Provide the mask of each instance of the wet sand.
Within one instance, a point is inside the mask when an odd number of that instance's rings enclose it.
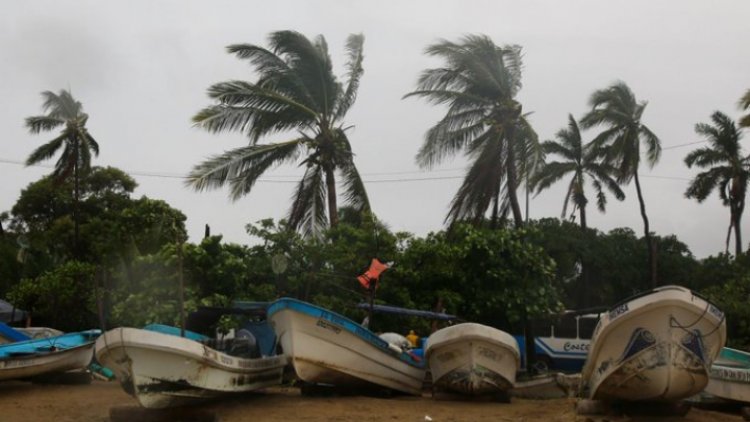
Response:
[[[200,408],[215,412],[221,422],[305,421],[310,422],[335,421],[391,422],[398,421],[423,422],[429,417],[433,422],[488,421],[558,421],[583,422],[588,420],[629,421],[650,421],[677,422],[742,421],[738,413],[724,413],[694,408],[684,417],[647,418],[643,417],[588,417],[577,416],[574,409],[575,399],[534,400],[512,399],[510,404],[487,401],[460,401],[444,399],[434,400],[427,395],[420,397],[399,396],[391,398],[356,396],[311,397],[300,395],[299,390],[292,388],[273,388],[260,393],[242,395],[226,400],[205,403]],[[23,382],[0,383],[0,422],[109,422],[109,408],[120,406],[137,406],[136,400],[124,393],[117,382],[94,381],[91,385],[39,385]]]

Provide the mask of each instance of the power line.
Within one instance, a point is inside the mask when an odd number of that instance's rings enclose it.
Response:
[[[429,181],[452,180],[463,179],[464,175],[457,175],[455,176],[415,177],[410,177],[386,179],[363,180],[364,183],[372,184],[389,183],[400,183]],[[130,171],[124,170],[129,174],[136,176],[158,178],[187,180],[188,176],[172,173],[164,173],[141,171]],[[298,184],[298,180],[277,180],[265,178],[260,178],[256,181],[263,183],[290,184]],[[400,172],[364,173],[361,176],[390,175],[422,173],[423,172],[398,171]],[[640,177],[651,178],[689,181],[689,178],[669,176],[649,175],[643,175],[639,174]],[[19,165],[26,166],[26,163],[22,161],[0,158],[0,163]],[[52,165],[38,164],[34,164],[29,167],[54,168]],[[466,167],[461,169],[442,169],[437,171],[466,171]],[[301,178],[303,175],[295,176],[281,176],[277,175],[276,177]],[[670,148],[689,145],[688,144],[671,147]]]
[[[687,143],[680,144],[662,148],[662,151],[667,150],[678,148],[681,148],[687,146],[699,144],[707,142],[708,141],[702,140],[704,141],[698,141]]]

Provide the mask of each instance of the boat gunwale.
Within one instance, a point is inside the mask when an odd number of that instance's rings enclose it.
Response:
[[[281,298],[274,302],[268,307],[267,313],[269,321],[274,314],[286,309],[306,315],[314,318],[323,319],[343,329],[369,344],[386,355],[396,358],[402,362],[417,369],[426,369],[426,365],[424,360],[418,361],[406,352],[399,353],[390,348],[388,342],[384,340],[368,329],[348,318],[335,312],[331,311],[310,303],[291,298]]]
[[[284,355],[265,356],[258,358],[244,358],[230,355],[209,347],[197,341],[158,332],[128,327],[119,327],[102,334],[97,342],[102,341],[104,347],[95,347],[95,355],[98,361],[100,356],[105,354],[110,349],[123,348],[121,349],[133,348],[163,352],[174,354],[206,364],[217,369],[235,373],[242,373],[259,372],[276,369],[288,365],[288,357]],[[135,340],[129,339],[124,339],[122,335],[116,336],[115,332],[125,330],[136,332],[141,331],[150,333],[156,336],[165,336],[172,340],[187,342],[194,348],[196,344],[202,348],[202,353],[187,351],[174,345],[146,342],[140,339]],[[255,368],[249,367],[243,367],[239,365],[239,361],[266,362],[265,366]],[[222,357],[230,358],[237,364],[230,365],[222,361]],[[217,353],[215,358],[206,356],[206,351]],[[117,337],[111,341],[105,337],[109,334]]]

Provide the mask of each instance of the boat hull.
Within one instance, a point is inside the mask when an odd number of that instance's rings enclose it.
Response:
[[[750,354],[734,349],[724,348],[721,353],[720,357],[711,368],[709,375],[709,381],[704,391],[712,395],[722,399],[746,403],[750,403]]]
[[[88,366],[92,360],[94,348],[94,341],[74,347],[49,352],[6,358],[0,360],[0,380],[24,379],[46,374],[57,373],[84,368]]]
[[[122,384],[125,391],[134,396],[144,408],[167,408],[191,403],[196,401],[233,393],[245,392],[280,384],[282,380],[283,369],[287,362],[285,355],[252,359],[239,358],[222,353],[193,340],[152,331],[129,328],[117,328],[103,334],[97,341],[95,354],[100,363],[113,370]]]
[[[645,401],[674,401],[684,399],[700,392],[708,382],[708,369],[719,353],[726,339],[726,328],[723,314],[712,305],[689,290],[676,286],[666,286],[635,298],[614,308],[604,315],[596,329],[591,344],[591,351],[582,374],[590,398],[600,400]]]
[[[520,353],[515,339],[505,332],[479,324],[465,323],[445,328],[436,332],[429,338],[425,354],[433,377],[433,385],[440,389],[471,395],[478,395],[504,392],[512,388],[520,362]]]
[[[424,366],[417,363],[406,354],[389,348],[388,344],[373,333],[344,317],[307,303],[289,299],[282,299],[269,306],[268,317],[274,328],[283,351],[289,358],[298,378],[309,383],[334,385],[338,387],[362,387],[367,388],[378,386],[416,395],[421,395],[425,372]]]

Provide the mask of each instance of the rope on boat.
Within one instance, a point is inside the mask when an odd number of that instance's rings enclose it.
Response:
[[[706,300],[706,305],[703,311],[695,321],[690,324],[686,325],[682,325],[673,317],[675,316],[670,315],[670,327],[679,328],[693,335],[696,334],[688,329],[696,325],[704,318],[708,311],[711,304]],[[722,312],[722,316],[718,324],[715,325],[714,329],[709,332],[705,334],[700,333],[697,337],[706,338],[715,333],[721,326],[725,320],[725,314]]]

